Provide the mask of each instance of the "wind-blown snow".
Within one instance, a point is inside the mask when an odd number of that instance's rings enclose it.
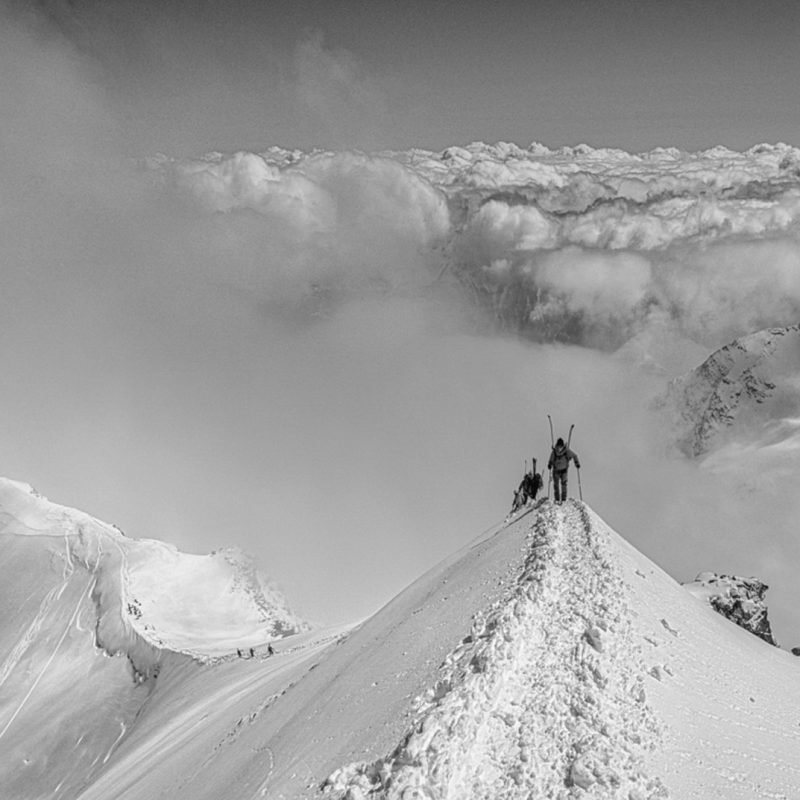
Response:
[[[356,629],[298,634],[275,643],[275,656],[259,648],[254,658],[222,657],[201,665],[187,657],[165,659],[158,676],[128,687],[149,692],[135,717],[126,717],[115,744],[89,742],[78,766],[65,758],[79,747],[61,721],[74,705],[54,708],[52,741],[40,742],[38,718],[4,713],[7,735],[0,738],[3,761],[18,781],[8,784],[10,798],[27,798],[59,783],[62,800],[208,799],[224,797],[367,797],[508,798],[682,798],[793,798],[800,784],[799,686],[796,660],[717,615],[620,538],[583,504],[572,500],[558,507],[545,500],[489,531],[419,579],[383,609]],[[86,730],[102,725],[109,711],[82,700]],[[124,698],[124,686],[104,673],[97,676],[94,690]],[[61,678],[72,686],[78,673],[61,655]],[[41,676],[52,666],[39,649],[30,656]],[[18,504],[14,518],[32,527],[42,516],[22,513]],[[43,765],[38,745],[65,756]],[[6,485],[4,497],[14,505],[26,492]],[[17,666],[6,659],[3,674],[14,676]],[[96,651],[88,635],[80,647]],[[90,752],[97,753],[93,768],[86,767]]]

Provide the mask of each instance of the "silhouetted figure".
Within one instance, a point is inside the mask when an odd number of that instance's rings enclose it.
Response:
[[[539,490],[543,485],[543,481],[541,475],[536,472],[536,459],[533,458],[532,469],[525,474],[518,488],[514,494],[514,500],[512,506],[512,513],[517,511],[528,503],[534,501]]]
[[[556,503],[560,503],[567,499],[567,480],[569,464],[570,460],[574,461],[576,469],[580,469],[580,463],[576,454],[566,446],[562,438],[559,437],[550,455],[548,463],[548,469],[551,470],[554,486],[554,497]]]
[[[268,656],[271,656],[275,654],[275,651],[271,643],[269,643],[268,646],[267,650]]]
[[[237,648],[237,654],[239,658],[242,658],[243,656],[242,652],[240,648]]]
[[[255,657],[254,647],[253,649],[252,646],[249,650],[249,653],[251,658]]]

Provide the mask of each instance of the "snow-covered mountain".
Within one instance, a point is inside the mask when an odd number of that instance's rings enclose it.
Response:
[[[794,798],[800,791],[800,675],[796,659],[725,620],[631,547],[581,502],[556,506],[545,500],[490,530],[421,577],[375,615],[354,628],[300,633],[274,640],[276,627],[302,627],[273,597],[241,591],[219,576],[225,560],[188,561],[156,542],[135,542],[85,515],[49,503],[18,483],[3,482],[0,494],[3,558],[3,616],[0,676],[0,744],[3,796],[10,799],[123,800],[332,797],[540,798]]]
[[[671,382],[663,404],[674,416],[678,446],[689,456],[700,456],[718,449],[733,441],[740,445],[762,442],[775,446],[797,436],[800,429],[800,324],[789,327],[767,329],[738,339],[714,352],[697,368]]]
[[[187,555],[159,541],[127,539],[119,530],[78,511],[51,503],[24,484],[1,480],[0,485],[0,547],[3,553],[0,598],[3,616],[0,632],[0,747],[5,755],[0,761],[0,783],[3,797],[73,797],[101,771],[120,742],[127,738],[151,696],[162,672],[223,660],[239,649],[262,647],[270,640],[305,630],[309,626],[293,615],[278,592],[261,581],[244,555],[228,549],[209,556]]]

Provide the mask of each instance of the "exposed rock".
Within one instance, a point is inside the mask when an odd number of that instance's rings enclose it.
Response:
[[[669,389],[660,404],[673,413],[677,445],[689,457],[700,456],[714,449],[732,434],[739,438],[747,438],[749,428],[762,433],[764,424],[775,418],[790,417],[800,410],[800,394],[797,383],[797,375],[800,370],[800,324],[784,328],[772,328],[737,339],[713,353],[697,368],[670,383]]]
[[[767,615],[768,610],[764,597],[769,587],[754,577],[746,578],[708,572],[703,572],[698,575],[695,581],[683,584],[694,595],[708,602],[712,608],[730,620],[772,645],[779,646],[773,635]]]

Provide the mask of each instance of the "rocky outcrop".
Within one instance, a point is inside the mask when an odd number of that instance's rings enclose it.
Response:
[[[683,584],[691,593],[709,603],[712,608],[736,624],[774,646],[778,645],[771,630],[765,596],[768,586],[754,577],[746,578],[703,571],[693,582]]]
[[[750,429],[761,432],[766,425],[783,417],[794,416],[800,411],[800,395],[797,384],[797,376],[800,371],[800,324],[788,327],[768,329],[737,339],[713,353],[700,366],[672,382],[660,405],[672,413],[678,447],[689,457],[698,457],[714,449],[731,435],[747,439]]]

